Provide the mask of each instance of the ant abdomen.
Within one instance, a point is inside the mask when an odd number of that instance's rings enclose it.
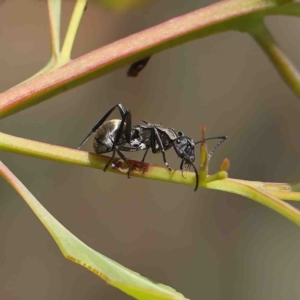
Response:
[[[116,119],[105,121],[103,125],[96,130],[94,137],[93,145],[95,153],[100,154],[111,152],[113,149],[113,144],[121,124],[121,120],[117,119]],[[120,143],[124,143],[124,138],[121,134]],[[124,128],[126,127],[123,127],[123,134],[124,132]]]

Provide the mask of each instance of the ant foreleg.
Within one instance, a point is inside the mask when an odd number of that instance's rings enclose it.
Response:
[[[183,169],[184,160],[182,159],[180,166],[180,170],[182,171],[182,176],[185,180],[187,178],[184,176]]]
[[[181,164],[181,168],[183,165],[184,161],[187,161],[189,165],[191,165],[193,168],[195,172],[196,179],[196,183],[194,191],[196,191],[198,188],[199,181],[199,177],[198,172],[194,164],[191,160],[189,156],[185,154],[184,153],[184,157]]]
[[[149,148],[147,148],[145,153],[142,159],[142,161],[143,163],[145,159],[148,152]]]

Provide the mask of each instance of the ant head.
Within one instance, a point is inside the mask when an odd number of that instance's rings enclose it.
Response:
[[[186,164],[190,164],[187,158],[192,162],[196,161],[195,160],[195,144],[193,140],[193,139],[190,138],[183,135],[183,133],[180,134],[174,142],[173,144],[175,151],[179,157],[183,159]]]

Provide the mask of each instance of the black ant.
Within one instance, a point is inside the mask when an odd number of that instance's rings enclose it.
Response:
[[[186,136],[181,132],[177,132],[175,129],[165,127],[161,124],[152,124],[146,121],[141,125],[136,125],[132,126],[131,121],[131,112],[124,108],[123,104],[117,104],[109,110],[91,130],[84,140],[81,143],[78,148],[79,149],[84,145],[92,133],[95,133],[94,137],[93,146],[96,154],[100,154],[113,152],[111,159],[104,168],[104,172],[114,159],[116,151],[128,167],[127,177],[130,178],[131,167],[127,159],[121,151],[134,152],[142,150],[146,151],[142,160],[143,163],[150,147],[153,153],[162,153],[164,163],[169,170],[172,170],[166,159],[165,151],[173,147],[178,156],[182,159],[180,166],[182,172],[185,165],[188,169],[192,166],[196,175],[196,182],[195,191],[197,190],[199,178],[197,169],[194,164],[195,158],[195,145],[205,141],[201,140],[195,143],[192,139]],[[221,141],[212,149],[208,155],[209,159],[220,144],[226,140],[227,136],[206,138],[205,140],[221,139]],[[106,121],[115,108],[119,109],[122,119],[114,119]]]

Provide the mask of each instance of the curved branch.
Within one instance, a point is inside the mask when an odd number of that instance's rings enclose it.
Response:
[[[48,5],[49,21],[50,27],[51,45],[51,49],[52,57],[53,57],[55,61],[57,61],[59,56],[60,50],[60,27],[61,7],[61,0],[48,0]]]
[[[276,68],[283,79],[289,86],[299,99],[300,97],[300,73],[289,59],[284,52],[277,43],[269,31],[266,27],[262,21],[258,26],[252,29],[249,33],[261,47],[268,56],[273,63]]]
[[[71,57],[71,53],[75,39],[80,22],[82,18],[82,16],[86,7],[87,3],[88,0],[77,0],[74,9],[69,25],[63,45],[61,53],[61,58],[62,62],[66,62],[70,61]]]
[[[236,180],[234,179],[227,179],[220,181],[215,181],[207,184],[206,187],[217,190],[224,191],[240,195],[251,199],[273,210],[282,215],[296,224],[300,227],[300,211],[291,205],[278,199],[269,191],[267,192],[261,189],[244,183],[247,181]]]
[[[265,13],[269,10],[281,4],[291,2],[286,0],[257,0],[247,1],[225,0],[220,2],[173,19],[98,49],[80,57],[58,69],[38,77],[31,81],[11,89],[0,95],[0,118],[3,118],[36,104],[53,96],[117,69],[140,59],[195,39],[222,32],[232,29],[238,29],[243,17],[256,13]]]

